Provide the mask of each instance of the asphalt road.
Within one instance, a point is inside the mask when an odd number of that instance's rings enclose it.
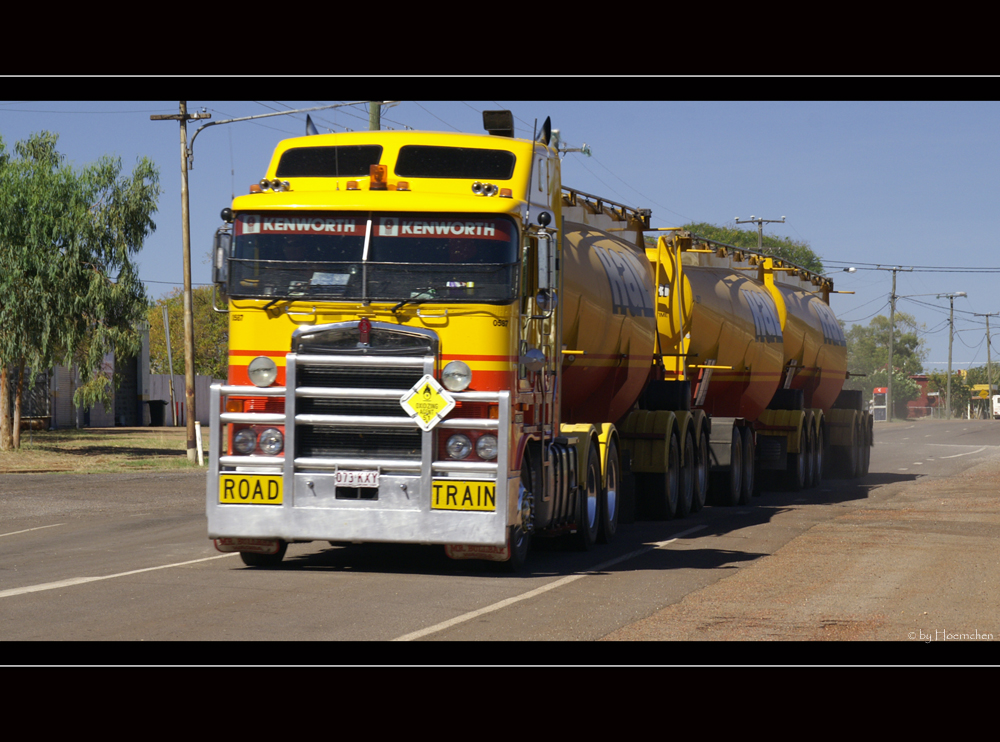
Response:
[[[698,662],[702,649],[674,643],[568,643],[563,640],[636,639],[898,639],[894,634],[776,631],[753,634],[736,613],[753,607],[760,585],[720,618],[717,602],[696,616],[698,597],[713,595],[735,575],[766,575],[770,586],[779,581],[828,585],[840,559],[835,549],[805,573],[790,555],[813,534],[841,523],[846,515],[891,506],[899,494],[921,483],[956,480],[951,489],[961,492],[964,473],[1000,459],[1000,421],[929,422],[878,424],[869,477],[857,482],[830,480],[807,492],[766,492],[749,507],[709,508],[682,520],[624,525],[615,543],[582,554],[553,546],[534,551],[526,575],[505,576],[488,563],[449,561],[436,546],[293,544],[279,569],[246,569],[237,555],[218,554],[206,537],[204,474],[0,475],[0,641],[73,641],[60,661],[327,664],[428,661],[464,664],[582,662]],[[983,613],[979,628],[1000,637],[994,596],[969,595],[971,614]],[[827,608],[851,615],[872,591],[860,578]],[[36,663],[31,643],[7,646],[6,664]],[[498,641],[559,641],[515,651],[502,644],[444,645],[439,642]],[[136,645],[105,645],[97,641],[198,642],[133,651]],[[397,644],[283,644],[313,640],[353,642],[403,640]],[[1000,568],[994,559],[978,576],[995,584]],[[657,620],[684,609],[684,621]],[[981,517],[983,523],[997,524],[996,512]],[[247,646],[242,641],[279,642]]]

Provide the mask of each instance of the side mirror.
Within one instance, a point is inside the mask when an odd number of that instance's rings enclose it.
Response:
[[[215,233],[213,244],[213,282],[218,285],[225,285],[228,281],[228,262],[230,255],[232,241],[232,237],[231,233],[221,228]]]

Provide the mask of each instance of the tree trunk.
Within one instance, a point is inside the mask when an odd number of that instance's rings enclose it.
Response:
[[[9,402],[9,379],[7,365],[0,367],[0,451],[8,451],[13,449],[13,445],[11,433],[11,418]]]
[[[21,419],[22,413],[22,401],[24,384],[25,364],[25,358],[19,360],[18,369],[18,373],[16,385],[13,415],[13,429],[12,433],[13,443],[13,448],[17,451],[20,447]]]

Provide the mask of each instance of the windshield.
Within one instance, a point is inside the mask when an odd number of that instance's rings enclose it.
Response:
[[[299,297],[380,301],[443,301],[508,302],[516,297],[517,230],[511,218],[496,215],[320,212],[280,214],[273,213],[243,213],[237,218],[228,292],[232,297],[279,298]]]

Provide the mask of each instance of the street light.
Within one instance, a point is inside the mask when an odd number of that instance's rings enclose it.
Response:
[[[954,312],[954,298],[967,296],[966,292],[955,292],[946,294],[938,294],[936,298],[949,298],[950,302],[949,337],[949,343],[947,381],[946,411],[947,419],[951,419],[952,415],[951,398],[952,355],[954,324],[953,318]]]

